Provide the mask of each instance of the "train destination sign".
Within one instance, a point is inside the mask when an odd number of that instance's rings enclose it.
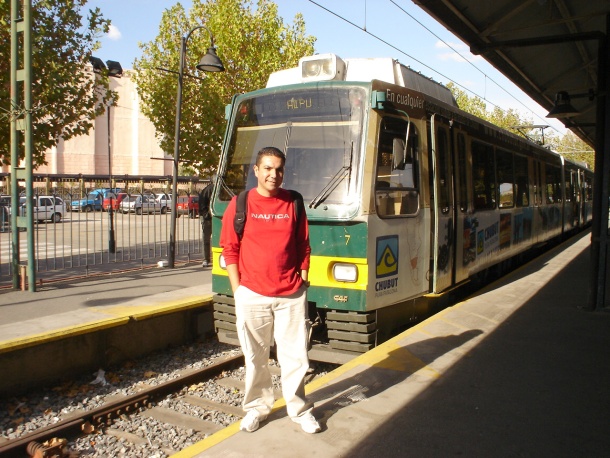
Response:
[[[395,104],[402,105],[408,107],[412,109],[424,109],[424,99],[418,96],[414,97],[407,93],[399,93],[395,92],[388,88],[386,91],[386,101]]]
[[[242,101],[238,109],[240,125],[250,125],[254,122],[260,125],[272,123],[279,119],[291,118],[300,113],[307,117],[332,116],[333,119],[352,119],[354,112],[354,107],[362,107],[364,97],[364,89],[355,87],[343,87],[331,89],[312,89],[286,92],[278,91]]]

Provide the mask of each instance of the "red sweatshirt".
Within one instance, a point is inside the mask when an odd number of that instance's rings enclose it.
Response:
[[[231,200],[224,214],[220,242],[226,264],[238,264],[240,283],[258,294],[269,296],[287,296],[297,291],[302,283],[299,271],[309,269],[310,251],[308,227],[306,215],[301,216],[298,229],[294,203],[290,192],[280,188],[278,195],[271,197],[263,197],[253,188],[248,195],[246,221],[241,242],[234,230],[233,223],[236,207],[236,196]]]

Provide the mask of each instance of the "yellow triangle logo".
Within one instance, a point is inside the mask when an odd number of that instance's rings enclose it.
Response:
[[[397,272],[397,259],[392,251],[389,246],[386,246],[377,264],[376,269],[376,273],[378,277],[381,277],[393,274],[393,273]]]

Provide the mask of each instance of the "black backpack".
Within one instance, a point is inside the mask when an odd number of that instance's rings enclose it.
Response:
[[[234,225],[234,229],[240,241],[243,235],[244,227],[246,222],[247,206],[247,200],[248,190],[244,190],[238,195],[236,203],[236,211],[233,224]],[[289,190],[292,196],[293,202],[295,206],[295,212],[297,220],[297,229],[304,207],[303,198],[301,194],[293,190]]]
[[[206,219],[211,219],[210,210],[211,196],[213,188],[213,185],[210,183],[200,192],[198,205],[199,207],[199,215]]]

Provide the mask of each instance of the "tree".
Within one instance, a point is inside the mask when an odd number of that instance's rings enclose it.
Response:
[[[164,12],[156,40],[140,45],[143,56],[134,63],[134,76],[142,102],[142,111],[152,122],[158,133],[161,148],[167,152],[173,151],[178,68],[181,37],[198,25],[204,25],[213,34],[217,52],[225,67],[225,72],[204,74],[194,68],[210,44],[210,34],[203,28],[191,34],[187,45],[182,109],[180,157],[201,173],[211,173],[217,163],[225,125],[224,106],[230,102],[233,95],[264,87],[270,74],[277,70],[296,66],[300,57],[313,54],[315,38],[306,35],[304,20],[300,14],[296,16],[292,26],[286,25],[278,14],[277,5],[268,0],[259,0],[255,6],[251,0],[194,0],[189,15],[179,3]]]
[[[504,110],[496,106],[492,111],[488,111],[485,101],[478,97],[469,97],[466,92],[461,90],[453,83],[449,83],[447,86],[453,94],[460,108],[461,109],[471,114],[487,121],[495,125],[518,135],[522,135],[522,132],[516,126],[533,125],[532,120],[521,116],[517,110],[512,109]]]
[[[455,84],[450,82],[446,86],[452,93],[457,103],[459,108],[479,118],[487,119],[487,111],[485,102],[478,97],[469,97],[466,92],[458,88]]]
[[[116,101],[116,95],[108,87],[108,77],[104,75],[94,78],[87,58],[99,45],[97,37],[108,31],[110,22],[104,18],[98,8],[89,11],[85,19],[81,11],[87,0],[32,0],[32,85],[33,163],[35,167],[45,163],[44,151],[58,144],[60,138],[65,140],[88,133],[93,125],[92,121],[104,112],[104,108],[111,99]],[[11,109],[10,84],[10,59],[4,57],[0,62],[0,162],[10,165],[10,118],[22,108],[18,107]],[[11,1],[1,1],[0,6],[0,56],[11,56]],[[22,159],[24,154],[22,146],[20,153]],[[23,98],[20,91],[21,107]]]
[[[559,138],[554,140],[553,145],[553,150],[570,159],[579,162],[586,163],[590,169],[594,170],[595,160],[595,153],[593,149],[579,138],[572,132],[569,131],[566,134]]]

